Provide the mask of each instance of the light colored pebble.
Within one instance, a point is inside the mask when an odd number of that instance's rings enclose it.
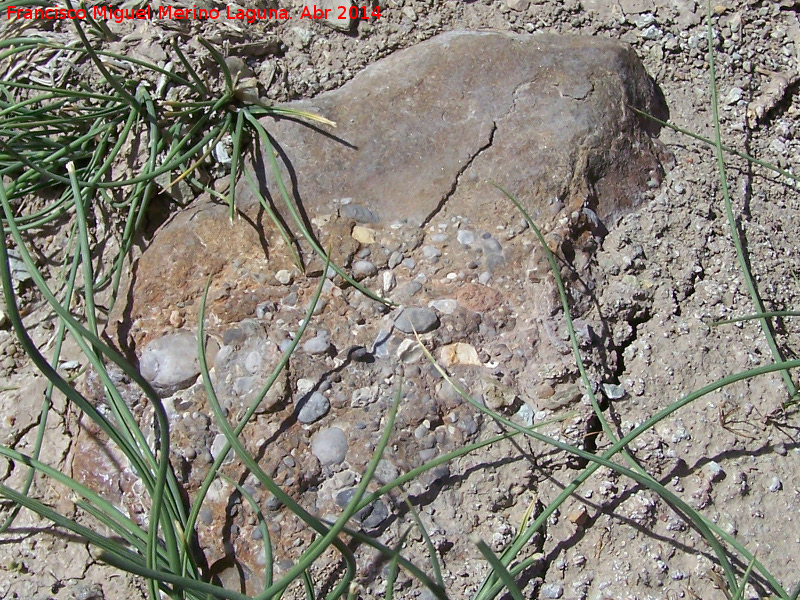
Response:
[[[428,306],[437,310],[439,313],[448,315],[452,314],[457,310],[458,306],[458,302],[454,299],[445,298],[447,299],[440,299],[429,302]]]
[[[327,466],[341,463],[345,458],[348,448],[346,435],[342,429],[338,427],[331,427],[320,431],[313,436],[311,443],[311,451],[323,466]]]
[[[318,335],[307,340],[303,345],[303,349],[307,354],[318,355],[328,352],[330,345],[330,341],[327,336]]]
[[[547,583],[542,585],[541,592],[541,597],[549,599],[558,599],[562,597],[563,593],[563,585],[559,583]]]
[[[475,235],[473,231],[467,230],[459,230],[457,234],[457,241],[464,246],[471,246],[475,241]]]
[[[292,283],[294,279],[293,273],[290,271],[285,269],[281,269],[275,273],[275,277],[278,282],[283,285],[288,285]]]
[[[378,271],[376,266],[371,261],[365,260],[358,260],[353,263],[352,271],[355,278],[371,277],[376,275]]]
[[[437,258],[442,256],[442,252],[434,246],[426,245],[422,249],[423,256],[428,259],[432,259]]]

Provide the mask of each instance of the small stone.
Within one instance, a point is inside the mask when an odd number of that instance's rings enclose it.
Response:
[[[482,249],[485,254],[502,254],[502,246],[496,238],[489,236],[485,237],[481,240],[481,245]]]
[[[395,327],[403,333],[411,334],[415,331],[420,334],[432,331],[439,327],[440,322],[435,312],[429,308],[419,307],[410,307],[403,310],[400,316],[395,320]]]
[[[447,298],[449,299],[440,299],[429,302],[428,306],[437,310],[439,313],[449,315],[453,314],[458,308],[458,302],[454,299]]]
[[[361,225],[356,225],[353,229],[351,234],[353,238],[357,241],[362,244],[373,244],[375,241],[375,237],[376,233],[375,230],[365,227]]]
[[[457,240],[461,245],[466,246],[471,246],[475,241],[475,235],[473,231],[467,230],[459,230],[457,234]]]
[[[219,434],[214,437],[210,450],[212,456],[215,461],[220,453],[221,453],[227,442],[227,439],[224,434]],[[230,448],[226,457],[230,457]]]
[[[324,354],[329,351],[331,344],[328,336],[318,335],[306,341],[303,345],[303,349],[307,354],[316,355]]]
[[[320,431],[312,437],[311,446],[312,453],[317,458],[323,466],[327,466],[341,463],[345,458],[348,448],[347,439],[343,430],[338,427],[331,427]]]
[[[443,367],[449,367],[453,365],[468,365],[479,366],[482,364],[475,348],[469,344],[461,342],[458,342],[441,347],[439,351],[439,359]]]
[[[417,20],[417,16],[415,12],[412,7],[408,6],[404,6],[401,10],[402,14],[411,21],[414,22]]]
[[[387,459],[381,459],[376,467],[374,475],[377,480],[378,481],[383,484],[387,484],[396,480],[399,476],[399,471],[397,467]]]
[[[782,488],[782,483],[780,479],[776,476],[771,479],[769,487],[769,491],[774,493],[780,491]]]
[[[305,398],[299,403],[300,407],[297,413],[297,418],[301,423],[306,424],[313,423],[325,416],[328,412],[330,408],[330,403],[327,397],[315,390],[310,396]]]
[[[608,399],[615,400],[620,399],[624,397],[626,393],[623,387],[617,384],[603,383],[602,385],[604,394]]]
[[[527,10],[530,4],[530,0],[506,0],[506,5],[511,9],[515,11],[521,12]]]
[[[0,328],[6,328],[10,323],[10,321],[6,312],[2,309],[0,309]]]
[[[350,203],[343,206],[340,210],[340,214],[345,217],[352,219],[360,223],[376,223],[380,219],[369,209],[357,204]]]
[[[733,105],[738,103],[742,98],[744,93],[742,89],[738,87],[732,87],[724,99],[725,104],[729,105]]]
[[[589,513],[587,511],[584,507],[581,507],[576,510],[572,512],[568,515],[569,520],[574,524],[580,527],[582,527],[586,525],[590,519]]]
[[[723,478],[725,474],[723,469],[718,463],[714,461],[709,461],[703,468],[703,470],[710,481],[714,482],[719,480]]]
[[[388,262],[388,268],[393,269],[403,262],[403,255],[398,251],[393,251],[389,257]]]
[[[382,287],[384,294],[392,291],[396,286],[396,279],[394,274],[390,271],[385,271],[382,276]]]
[[[372,262],[365,260],[358,260],[353,263],[352,271],[355,278],[360,279],[377,275],[378,269]]]
[[[143,352],[140,361],[141,374],[156,390],[165,395],[169,395],[180,389],[187,387],[195,380],[200,372],[197,356],[198,350],[198,343],[194,333],[186,330],[166,335],[148,343]]]
[[[409,257],[407,257],[402,260],[401,264],[406,268],[410,270],[413,270],[416,266],[416,262],[413,258]]]
[[[434,259],[442,256],[442,252],[434,246],[427,245],[422,248],[423,254],[425,258],[430,259]]]
[[[292,283],[294,279],[293,273],[290,271],[285,269],[281,269],[275,273],[275,277],[278,282],[283,285],[288,285]]]
[[[547,583],[542,585],[540,592],[542,598],[553,599],[558,599],[562,597],[563,593],[563,585],[559,583]]]

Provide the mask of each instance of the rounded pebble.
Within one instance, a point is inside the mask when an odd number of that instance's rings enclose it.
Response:
[[[353,263],[352,271],[354,276],[357,278],[371,277],[377,275],[378,269],[371,261],[365,260],[358,260]]]
[[[303,349],[307,354],[316,355],[327,353],[331,344],[327,336],[319,335],[307,340],[303,345]]]
[[[440,322],[435,312],[429,308],[419,307],[409,307],[404,310],[395,322],[395,327],[402,332],[409,334],[415,331],[418,333],[426,333],[434,330],[439,327]]]
[[[275,273],[275,277],[278,282],[283,285],[288,285],[292,283],[294,278],[292,273],[288,270],[284,269],[280,269]]]
[[[777,477],[776,476],[771,479],[769,487],[769,491],[774,493],[780,491],[782,488],[782,484],[781,480]]]
[[[197,340],[195,334],[189,331],[180,331],[163,336],[148,343],[143,352],[140,361],[141,375],[160,392],[169,394],[189,386],[197,377],[200,372],[197,356]]]
[[[562,584],[558,583],[547,583],[542,585],[541,592],[541,597],[551,599],[558,599],[562,597],[563,593],[563,588]]]
[[[423,254],[425,258],[430,259],[437,258],[442,256],[442,252],[435,247],[430,245],[425,245],[422,249]]]
[[[474,232],[467,230],[459,230],[457,234],[457,238],[458,242],[464,246],[471,246],[475,241],[475,236]]]
[[[309,424],[318,420],[327,414],[330,408],[330,403],[327,397],[319,392],[313,392],[310,396],[304,399],[297,413],[297,419],[304,424]]]
[[[348,449],[346,436],[343,430],[337,427],[331,427],[320,431],[312,437],[311,446],[312,452],[317,458],[323,466],[327,466],[341,463],[345,458]]]

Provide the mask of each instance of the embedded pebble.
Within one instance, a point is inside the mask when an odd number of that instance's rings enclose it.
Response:
[[[620,399],[624,397],[626,393],[623,387],[617,384],[603,383],[602,386],[604,394],[608,399],[615,400]]]
[[[388,265],[389,269],[393,269],[402,263],[403,259],[403,255],[398,251],[393,251],[389,257],[388,261]]]
[[[330,408],[330,402],[326,396],[316,390],[308,397],[301,400],[301,404],[297,414],[297,420],[304,424],[310,424],[320,419],[326,415]]]
[[[562,597],[563,593],[563,585],[559,583],[547,583],[542,585],[541,590],[541,597],[551,599],[558,599]]]
[[[375,242],[375,234],[376,232],[372,229],[365,227],[361,225],[356,225],[353,229],[351,234],[354,239],[359,242],[363,244],[371,244]]]
[[[453,314],[458,308],[458,302],[453,299],[448,298],[446,299],[440,299],[429,302],[428,306],[437,310],[439,313],[449,315]]]
[[[374,473],[376,480],[383,484],[387,484],[397,479],[400,473],[397,467],[387,459],[381,459],[376,468]]]
[[[780,491],[782,488],[782,483],[780,479],[775,475],[771,480],[769,486],[769,491],[774,493]]]
[[[441,347],[439,351],[439,359],[443,367],[448,367],[454,365],[468,365],[479,366],[482,364],[476,350],[472,345],[462,342],[458,342]]]
[[[307,354],[316,355],[327,353],[331,345],[330,341],[327,335],[318,334],[318,335],[307,340],[303,345],[303,349]]]
[[[482,249],[485,254],[498,254],[502,253],[502,247],[498,240],[494,238],[489,234],[485,234],[481,241],[481,245]]]
[[[212,443],[210,450],[212,456],[215,461],[220,453],[221,453],[227,442],[225,435],[220,433],[221,434],[216,435]],[[229,449],[227,457],[230,457],[230,449]]]
[[[275,272],[275,277],[278,282],[283,285],[288,285],[292,283],[294,279],[293,273],[286,269],[282,269]]]
[[[415,331],[420,334],[432,331],[439,327],[440,323],[436,314],[432,309],[421,307],[410,307],[403,310],[402,314],[395,320],[395,327],[403,333],[411,334]]]
[[[471,246],[475,241],[475,236],[474,232],[467,230],[459,230],[457,234],[457,238],[458,242],[464,246]]]
[[[362,278],[375,276],[378,271],[376,266],[371,262],[367,260],[359,260],[354,262],[352,269],[353,274],[357,279]]]
[[[327,466],[341,463],[345,458],[348,448],[347,439],[343,430],[338,427],[331,427],[320,431],[312,437],[311,446],[311,451],[323,466]]]
[[[192,384],[200,373],[199,363],[197,358],[198,346],[196,335],[192,332],[184,330],[169,334],[148,343],[143,352],[140,361],[140,368],[142,376],[160,393],[169,395]]]
[[[709,480],[713,482],[720,480],[725,474],[723,469],[718,463],[714,461],[709,461],[703,468],[704,471]]]
[[[360,223],[376,223],[379,219],[371,210],[363,206],[356,204],[351,203],[343,205],[340,211],[341,215],[354,220]]]
[[[442,252],[435,247],[430,245],[425,245],[422,249],[423,256],[428,259],[432,259],[437,258],[442,256]]]

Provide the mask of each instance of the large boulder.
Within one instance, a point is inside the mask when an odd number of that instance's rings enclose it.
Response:
[[[316,234],[334,242],[334,258],[347,262],[360,243],[349,236],[356,221],[374,230],[389,226],[413,228],[426,223],[443,210],[463,215],[491,230],[498,216],[514,210],[486,180],[493,180],[515,195],[544,228],[565,227],[565,215],[588,214],[594,225],[636,205],[661,174],[656,126],[631,107],[665,118],[667,112],[657,88],[630,47],[609,39],[482,32],[449,32],[376,62],[340,89],[290,106],[319,113],[339,125],[334,129],[283,118],[262,121],[273,138],[288,189]],[[131,290],[112,316],[119,343],[137,346],[196,319],[197,300],[208,276],[214,279],[210,309],[222,323],[253,316],[259,302],[269,299],[276,272],[293,268],[286,247],[244,177],[236,190],[240,218],[230,221],[226,205],[201,197],[188,209],[176,214],[157,234],[138,262]],[[282,209],[275,179],[265,156],[254,167],[264,195]]]

